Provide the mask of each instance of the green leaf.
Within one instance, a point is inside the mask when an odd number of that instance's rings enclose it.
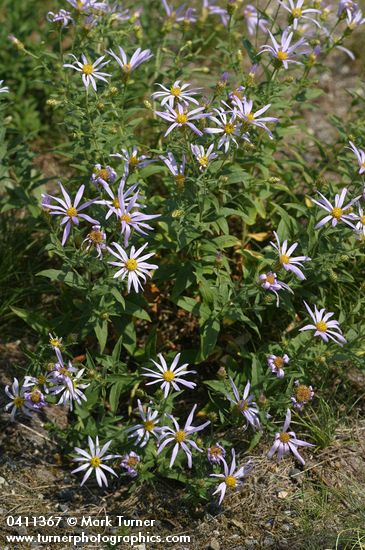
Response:
[[[103,353],[106,343],[108,335],[108,324],[107,320],[98,320],[95,326],[94,327],[94,331],[98,340],[98,341],[100,348],[100,353]]]
[[[201,347],[200,354],[202,360],[206,359],[213,351],[215,347],[220,329],[220,322],[216,319],[211,318],[206,321],[202,327],[201,332]]]

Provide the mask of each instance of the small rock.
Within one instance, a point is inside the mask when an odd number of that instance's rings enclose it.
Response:
[[[58,492],[57,495],[58,500],[65,502],[68,502],[73,500],[75,495],[75,492],[71,490],[67,489],[66,489]]]
[[[289,493],[286,491],[279,491],[278,493],[278,497],[279,499],[283,499],[287,498],[287,497]]]
[[[275,540],[274,539],[270,537],[266,537],[263,541],[263,546],[268,547],[273,546],[275,544]]]
[[[215,539],[212,539],[206,549],[207,550],[220,550],[220,546],[219,542]]]
[[[302,484],[303,482],[303,475],[299,475],[303,472],[297,468],[291,468],[289,471],[289,476],[292,482],[299,484]]]
[[[245,541],[246,549],[252,548],[259,545],[259,542],[255,539],[246,539]]]
[[[2,485],[6,485],[4,486],[8,485],[8,483],[5,478],[0,476],[0,486]]]

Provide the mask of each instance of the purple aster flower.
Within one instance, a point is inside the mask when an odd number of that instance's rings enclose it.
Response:
[[[117,177],[117,174],[114,169],[109,166],[103,168],[100,164],[96,164],[90,180],[97,188],[100,184],[104,189],[107,185],[114,183]]]
[[[72,411],[73,409],[73,404],[75,401],[78,405],[82,405],[82,401],[88,401],[82,390],[86,389],[90,384],[85,384],[79,382],[84,373],[85,369],[80,369],[77,373],[72,379],[64,382],[60,385],[52,388],[52,393],[55,395],[61,393],[61,396],[57,404],[60,405],[69,406],[69,410]]]
[[[273,373],[279,378],[283,378],[285,373],[284,370],[284,365],[288,364],[290,360],[287,354],[285,354],[282,356],[278,356],[271,354],[273,355],[269,355],[267,359],[267,363]]]
[[[104,471],[106,471],[117,477],[116,472],[110,467],[103,463],[105,462],[120,457],[120,455],[110,454],[104,456],[108,450],[112,442],[113,441],[108,441],[104,446],[100,447],[98,435],[94,443],[91,437],[88,437],[89,450],[87,451],[77,447],[73,450],[80,456],[73,458],[73,461],[83,463],[77,468],[70,473],[75,473],[86,470],[84,477],[80,485],[83,485],[94,471],[98,485],[102,488],[103,484],[108,487],[108,481]]]
[[[98,58],[94,63],[90,63],[84,54],[81,55],[82,62],[78,60],[74,54],[68,54],[76,60],[71,64],[64,64],[63,66],[67,68],[71,68],[81,73],[82,73],[82,80],[84,85],[87,91],[91,83],[92,88],[97,91],[96,79],[108,82],[105,77],[112,76],[108,73],[100,72],[100,68],[101,69],[111,61],[103,62],[105,55]]]
[[[179,166],[174,156],[171,152],[167,152],[167,157],[160,155],[160,159],[164,162],[174,177],[178,187],[183,187],[185,182],[185,176],[186,158],[184,154],[182,156],[182,162]]]
[[[307,325],[300,329],[300,331],[311,330],[315,330],[314,336],[320,336],[326,344],[330,339],[342,347],[347,341],[343,336],[337,320],[329,320],[335,314],[332,312],[326,313],[324,308],[319,311],[315,305],[314,313],[304,300],[304,304],[308,312],[312,319],[314,324]]]
[[[30,401],[25,398],[25,388],[19,386],[18,380],[15,376],[10,390],[9,384],[5,388],[5,392],[7,396],[11,400],[5,407],[6,412],[11,410],[11,421],[14,421],[15,416],[18,412],[22,412],[25,416],[32,417],[32,413],[35,409],[33,405]]]
[[[218,126],[211,128],[209,127],[204,129],[204,132],[208,134],[221,134],[217,147],[219,149],[223,147],[226,154],[227,153],[232,141],[238,148],[238,142],[236,138],[240,138],[249,141],[248,135],[244,134],[241,135],[241,124],[236,119],[236,111],[226,113],[223,108],[212,109],[217,114],[209,116],[209,120],[213,121]],[[226,106],[229,107],[225,102],[221,102]]]
[[[278,122],[278,119],[274,117],[260,117],[260,115],[267,111],[271,107],[271,103],[265,106],[254,113],[252,112],[253,102],[252,100],[248,100],[244,97],[242,100],[235,96],[232,101],[235,110],[239,119],[243,120],[246,124],[255,126],[264,129],[268,134],[271,139],[273,139],[272,133],[266,125],[265,122]]]
[[[245,465],[241,467],[236,471],[236,461],[235,452],[232,448],[232,461],[230,467],[228,467],[227,463],[223,457],[221,461],[223,465],[224,469],[224,474],[210,474],[210,477],[218,478],[223,480],[218,486],[216,490],[213,495],[220,493],[219,504],[221,504],[225,496],[227,489],[236,489],[242,485],[241,479],[251,471],[253,467],[252,461],[248,461]]]
[[[204,171],[207,168],[211,161],[218,157],[217,153],[213,152],[214,144],[211,144],[206,152],[204,146],[191,144],[190,146],[192,153],[198,161],[200,171]]]
[[[208,461],[212,464],[219,464],[221,460],[225,458],[226,454],[226,452],[224,448],[218,443],[217,443],[213,446],[208,448],[207,451],[207,457]]]
[[[342,221],[354,229],[356,228],[353,223],[354,219],[354,215],[350,213],[346,214],[346,210],[350,209],[354,203],[358,201],[361,196],[357,196],[352,200],[345,206],[343,206],[347,192],[345,187],[340,194],[336,194],[335,199],[335,203],[333,206],[318,190],[318,194],[322,197],[318,200],[312,198],[312,201],[323,209],[328,213],[320,222],[316,224],[315,229],[322,227],[326,223],[331,221],[332,227],[335,227],[339,221]]]
[[[365,171],[365,151],[356,147],[353,142],[349,141],[350,147],[356,156],[358,162],[359,168],[359,173],[360,175],[364,173]]]
[[[176,110],[175,110],[167,104],[165,106],[168,111],[162,112],[157,111],[154,113],[158,116],[171,123],[169,127],[164,136],[166,137],[174,128],[179,127],[179,128],[188,126],[191,129],[200,137],[204,134],[191,122],[210,116],[211,113],[203,113],[206,107],[200,107],[191,111],[185,111],[182,105],[178,104]]]
[[[359,206],[358,212],[358,216],[356,219],[358,220],[356,224],[356,229],[359,235],[360,234],[361,234],[365,236],[365,218],[364,209],[360,207]]]
[[[167,415],[174,424],[174,429],[167,426],[163,427],[164,433],[160,438],[158,444],[159,444],[157,454],[160,454],[167,445],[171,443],[174,443],[172,454],[169,467],[172,468],[179,450],[182,449],[186,454],[188,462],[188,467],[192,468],[192,453],[188,446],[188,445],[199,452],[203,452],[191,438],[191,435],[202,430],[210,424],[210,420],[197,427],[192,426],[193,418],[197,405],[194,405],[183,428],[180,427],[176,419],[171,415]]]
[[[72,365],[72,363],[69,359],[67,367],[65,364],[61,352],[59,348],[54,348],[57,356],[57,363],[55,363],[54,368],[50,373],[52,377],[55,384],[60,384],[67,385],[72,392],[72,379],[71,381],[73,375],[78,372],[78,369]]]
[[[358,3],[353,0],[340,0],[339,2],[337,14],[339,18],[345,10],[346,12],[347,13],[355,13],[358,9]]]
[[[112,190],[109,185],[105,185],[104,189],[109,196],[111,200],[107,199],[96,200],[94,204],[100,204],[104,205],[108,207],[108,211],[105,218],[107,220],[114,213],[118,219],[119,217],[118,212],[121,204],[127,204],[132,198],[136,196],[134,193],[138,188],[138,183],[133,184],[133,185],[126,189],[125,184],[126,181],[124,176],[119,185],[117,193]],[[143,206],[135,201],[135,206],[141,207]]]
[[[57,335],[50,333],[49,334],[49,347],[54,350],[61,349],[62,345],[62,337],[58,337]]]
[[[268,454],[268,458],[272,458],[276,452],[278,462],[286,455],[292,453],[299,462],[303,465],[306,463],[299,453],[297,447],[302,446],[313,447],[314,445],[298,439],[297,440],[296,435],[293,431],[288,432],[289,427],[291,420],[291,413],[290,409],[287,409],[286,417],[282,432],[280,434],[279,432],[275,434],[275,441]]]
[[[45,407],[47,403],[43,394],[38,388],[34,387],[31,391],[25,391],[24,393],[24,397],[29,404],[32,409],[36,410],[40,410]]]
[[[203,11],[205,10],[211,15],[218,15],[221,19],[222,25],[227,26],[228,25],[229,17],[227,10],[216,5],[215,2],[213,5],[211,0],[203,0],[203,4],[202,7]]]
[[[136,210],[135,210],[139,196],[138,192],[126,202],[124,199],[123,193],[118,194],[118,200],[119,206],[116,210],[116,214],[120,222],[121,234],[124,235],[124,247],[128,246],[132,230],[143,235],[147,235],[146,229],[148,232],[154,229],[145,222],[161,216],[158,214],[152,215],[144,214]]]
[[[274,230],[274,235],[276,240],[276,244],[270,241],[270,243],[277,251],[279,255],[279,259],[280,263],[285,270],[293,272],[300,280],[304,280],[305,277],[302,271],[297,266],[303,267],[302,262],[309,261],[312,259],[306,256],[291,257],[292,254],[297,247],[299,243],[294,243],[288,248],[288,242],[286,239],[281,246],[278,235]]]
[[[185,370],[189,363],[185,363],[178,368],[177,367],[180,361],[181,353],[177,353],[169,368],[161,352],[157,355],[161,363],[158,363],[152,359],[151,360],[158,370],[156,371],[143,366],[144,373],[143,371],[142,376],[146,376],[150,378],[156,378],[151,382],[146,383],[146,386],[150,386],[153,384],[161,383],[161,390],[164,390],[164,398],[166,399],[171,389],[176,391],[180,391],[179,384],[193,390],[196,386],[195,382],[189,382],[183,378],[188,374],[196,374],[196,370]]]
[[[299,48],[308,45],[302,37],[298,41],[291,45],[290,46],[294,33],[289,31],[291,30],[287,27],[282,34],[280,45],[270,31],[268,31],[272,42],[273,46],[267,45],[263,45],[260,50],[259,55],[265,52],[269,52],[275,60],[279,62],[283,65],[285,69],[288,69],[288,63],[302,64],[300,62],[294,59],[295,55],[307,53],[306,49],[299,52],[294,51]]]
[[[9,88],[6,86],[2,86],[4,81],[2,80],[0,80],[0,93],[9,93]]]
[[[95,248],[97,254],[97,258],[102,259],[103,253],[107,248],[106,243],[106,233],[102,230],[100,225],[93,225],[91,231],[87,235],[82,244],[86,243],[86,249],[88,252],[91,248]]]
[[[125,473],[130,477],[135,478],[138,474],[138,470],[137,472],[138,465],[140,462],[140,456],[135,453],[133,451],[129,453],[124,455],[120,466],[128,471]]]
[[[96,0],[65,0],[72,6],[77,10],[81,12],[88,12],[93,9],[96,10],[106,11],[107,9],[107,4],[104,2],[100,2]]]
[[[196,386],[196,383],[184,380],[184,377],[188,374],[195,374],[196,370],[186,370],[187,363],[177,367],[182,353],[178,353],[175,357],[170,367],[169,368],[162,354],[161,353],[157,355],[161,363],[158,363],[152,359],[151,360],[157,368],[157,371],[144,367],[142,375],[154,379],[153,381],[146,383],[146,385],[152,385],[157,383],[161,383],[161,390],[164,390],[164,398],[166,399],[171,389],[176,391],[180,391],[179,384],[193,390]]]
[[[143,288],[140,279],[146,282],[146,277],[152,277],[152,270],[158,269],[158,265],[146,263],[146,260],[150,258],[155,254],[154,252],[146,254],[140,257],[140,255],[145,249],[148,243],[146,243],[137,250],[132,246],[129,254],[117,243],[113,241],[112,245],[117,250],[113,250],[110,246],[107,250],[119,260],[119,261],[108,262],[109,264],[120,268],[114,275],[113,278],[121,277],[123,281],[125,277],[127,277],[128,293],[130,292],[132,284],[136,293]]]
[[[42,386],[42,392],[48,394],[50,391],[50,387],[54,382],[53,373],[48,373],[46,374],[41,374],[35,377],[29,375],[25,376],[23,386],[24,389],[32,388],[33,389],[37,389]]]
[[[172,108],[174,107],[174,103],[180,102],[185,105],[189,105],[189,102],[199,105],[199,103],[193,96],[198,94],[200,89],[194,89],[190,90],[188,89],[191,85],[188,83],[180,84],[181,80],[176,80],[169,89],[161,84],[157,83],[156,85],[160,87],[164,91],[158,91],[153,93],[152,97],[156,99],[162,98],[161,104],[162,108],[166,103]]]
[[[121,68],[124,74],[127,76],[139,66],[153,57],[153,55],[149,49],[144,50],[142,51],[140,47],[135,51],[129,61],[125,52],[123,48],[120,46],[117,48],[119,49],[120,57],[111,50],[106,50],[117,62]]]
[[[247,422],[249,424],[255,429],[260,429],[259,412],[257,405],[254,400],[254,396],[250,392],[251,383],[248,381],[246,385],[241,399],[238,389],[234,382],[232,378],[229,378],[230,382],[233,393],[235,399],[232,399],[228,394],[227,397],[230,402],[234,404],[243,415],[244,415]]]
[[[146,411],[144,411],[141,401],[138,398],[138,406],[139,412],[142,422],[131,427],[126,430],[127,433],[130,433],[129,438],[136,438],[135,444],[142,447],[146,446],[149,440],[151,435],[155,436],[156,438],[162,433],[162,428],[157,426],[160,420],[157,418],[158,414],[158,411],[152,409],[151,407],[147,407]]]
[[[85,185],[81,185],[77,193],[73,203],[72,202],[70,197],[60,182],[59,183],[60,188],[63,195],[63,199],[58,198],[50,195],[50,198],[54,200],[59,204],[55,205],[42,203],[42,206],[50,210],[50,215],[59,215],[64,216],[60,224],[65,226],[62,239],[62,245],[63,247],[70,233],[72,224],[79,225],[79,219],[83,219],[93,224],[98,224],[98,221],[85,214],[79,213],[95,201],[90,200],[79,206],[81,200],[85,189]]]
[[[305,14],[312,13],[321,13],[321,11],[317,9],[303,9],[304,0],[298,0],[295,2],[292,0],[287,0],[288,4],[287,6],[282,0],[278,0],[279,4],[290,14],[290,18],[292,19],[293,29],[297,30],[299,20],[305,19],[310,21],[319,27],[321,25],[314,19]]]
[[[143,168],[156,161],[152,159],[148,159],[150,158],[145,155],[138,155],[138,151],[136,146],[132,146],[132,151],[128,151],[128,150],[124,148],[121,153],[116,153],[109,155],[112,157],[118,158],[123,160],[125,164],[124,170],[125,178],[129,173],[129,171],[138,168]]]
[[[312,400],[314,396],[314,392],[312,386],[307,386],[302,384],[297,380],[295,382],[294,394],[291,399],[295,408],[301,411],[307,403]]]
[[[62,9],[59,12],[55,13],[51,11],[50,10],[47,14],[47,20],[52,23],[60,23],[63,29],[64,28],[69,24],[69,23],[73,21],[71,14],[69,11]]]
[[[364,18],[362,12],[359,8],[356,12],[347,11],[346,21],[347,23],[347,27],[349,30],[353,30],[359,26],[365,24],[365,16]]]
[[[266,33],[267,31],[268,20],[261,16],[261,15],[252,4],[247,4],[244,8],[243,15],[247,25],[248,31],[251,36],[255,34],[258,26],[261,31]]]
[[[268,273],[259,275],[259,280],[261,283],[261,287],[272,292],[276,295],[277,299],[276,305],[279,306],[279,297],[278,292],[285,289],[293,294],[293,292],[287,284],[283,282],[278,280],[276,273],[268,272]]]

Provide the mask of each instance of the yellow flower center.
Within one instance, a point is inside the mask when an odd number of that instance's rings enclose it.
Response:
[[[40,375],[37,380],[39,384],[43,385],[44,384],[46,383],[46,377],[44,375]]]
[[[180,87],[173,87],[175,86],[171,87],[170,92],[174,97],[179,97],[181,92],[181,91]]]
[[[176,118],[177,123],[180,124],[186,124],[188,120],[188,116],[186,114],[182,113],[177,113]]]
[[[325,332],[327,330],[327,326],[326,322],[322,321],[320,321],[315,325],[317,329],[317,330],[321,332]]]
[[[271,274],[268,274],[266,277],[267,282],[271,285],[275,284],[276,280],[275,282],[275,276]]]
[[[132,166],[137,166],[140,162],[140,161],[137,155],[132,155],[129,159],[129,165]]]
[[[144,429],[149,432],[153,431],[154,427],[155,427],[155,423],[151,420],[148,420],[144,422]]]
[[[301,384],[300,386],[299,384],[295,390],[296,400],[301,403],[309,401],[311,397],[311,391],[309,387]]]
[[[280,61],[284,61],[288,59],[288,53],[281,50],[280,49],[277,53],[277,59]]]
[[[95,456],[90,459],[90,463],[91,467],[96,468],[98,468],[101,464],[101,459],[98,457]]]
[[[63,367],[61,368],[60,368],[58,372],[59,372],[59,374],[70,377],[70,374],[68,370],[64,367]]]
[[[336,207],[332,209],[332,216],[338,220],[341,218],[342,214],[342,209],[340,208]]]
[[[128,271],[134,271],[138,268],[138,264],[136,260],[134,259],[129,259],[125,262],[125,266]]]
[[[130,72],[132,68],[130,63],[127,63],[123,65],[123,70],[125,73],[129,73]]]
[[[175,377],[174,373],[172,371],[168,370],[166,370],[163,374],[163,379],[168,382],[171,382]]]
[[[130,223],[132,218],[131,217],[129,214],[126,213],[124,214],[120,217],[120,220],[125,222],[126,223]]]
[[[234,133],[235,128],[233,124],[232,123],[228,123],[224,125],[224,132],[229,135],[233,133]]]
[[[286,264],[290,263],[290,257],[284,254],[280,256],[280,263],[282,264]]]
[[[24,405],[25,399],[19,396],[18,396],[14,398],[13,402],[16,408],[20,408]]]
[[[82,68],[84,74],[87,75],[91,75],[93,73],[94,69],[92,65],[90,64],[84,64]]]
[[[254,119],[254,114],[251,112],[246,115],[249,122],[252,122]]]
[[[232,488],[236,487],[237,483],[237,481],[235,477],[233,476],[228,476],[225,478],[225,482],[228,487]]]
[[[294,8],[292,11],[292,15],[294,18],[298,18],[301,17],[302,13],[302,10],[299,8]]]
[[[361,168],[365,168],[365,161],[360,164]]]
[[[364,225],[365,225],[365,215],[363,215],[360,219],[361,224]]]
[[[282,443],[288,443],[290,439],[290,436],[285,432],[284,432],[280,434],[279,438]]]
[[[66,214],[71,218],[77,216],[77,212],[76,208],[72,207],[70,207],[66,210]]]
[[[94,243],[100,243],[104,240],[103,237],[104,237],[102,232],[101,231],[93,230],[88,235],[89,239]]]
[[[120,204],[118,199],[116,197],[114,200],[113,198],[112,205],[116,208],[120,208]]]
[[[50,338],[49,343],[51,346],[56,347],[60,347],[60,343],[61,344],[58,338]]]
[[[175,180],[178,187],[183,187],[184,185],[185,180],[185,176],[182,174],[177,174],[179,175],[175,176]]]
[[[201,166],[203,167],[207,167],[208,163],[209,165],[209,160],[208,156],[204,155],[199,157],[198,156],[198,161]]]
[[[39,403],[41,400],[41,394],[38,390],[34,390],[31,394],[31,401],[35,403]]]
[[[96,175],[102,179],[106,181],[108,181],[109,177],[109,173],[107,169],[98,169],[100,170],[96,170]]]
[[[281,357],[279,356],[275,358],[273,362],[276,368],[278,369],[282,368],[282,367],[284,363],[284,359]]]
[[[186,433],[182,430],[180,430],[175,433],[175,437],[176,441],[180,443],[184,441],[185,441],[186,437]]]

